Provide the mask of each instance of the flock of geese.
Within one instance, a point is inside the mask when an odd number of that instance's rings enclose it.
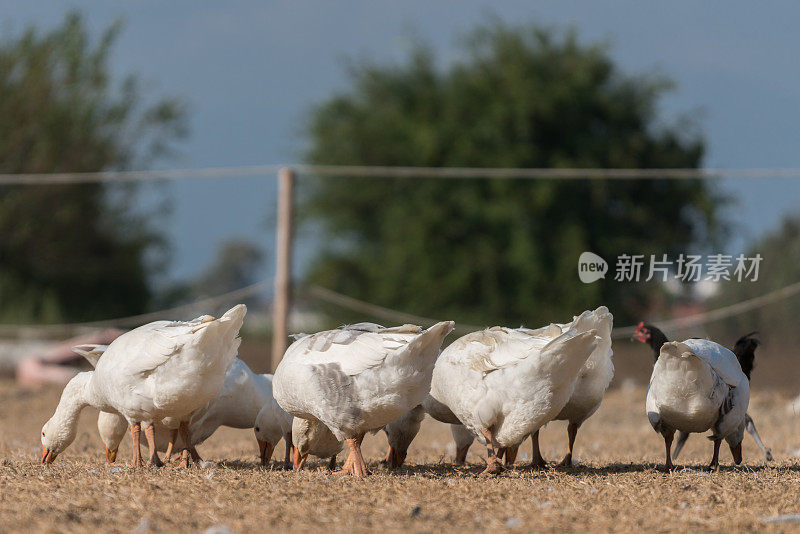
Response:
[[[545,467],[538,445],[539,428],[553,420],[568,421],[569,449],[561,464],[571,466],[578,428],[598,409],[614,374],[611,337],[613,318],[606,307],[586,311],[565,324],[551,324],[538,329],[494,327],[468,334],[441,348],[455,322],[443,321],[425,329],[411,324],[388,328],[369,322],[297,337],[287,350],[274,375],[253,373],[237,356],[246,307],[240,303],[218,318],[206,315],[190,321],[156,321],[125,333],[108,345],[75,347],[95,368],[77,375],[66,385],[54,414],[42,429],[42,463],[49,464],[75,440],[79,412],[88,405],[100,410],[98,427],[109,463],[115,461],[120,442],[130,430],[133,466],[144,465],[139,442],[144,431],[150,465],[161,466],[180,450],[180,463],[186,467],[202,459],[195,448],[222,426],[254,429],[262,464],[267,465],[279,440],[286,440],[285,464],[301,470],[310,454],[330,461],[331,470],[336,467],[336,456],[346,444],[349,454],[339,473],[362,477],[370,474],[360,448],[364,435],[384,430],[390,443],[385,461],[392,469],[401,466],[426,414],[450,425],[456,445],[455,463],[462,465],[475,438],[486,447],[486,474],[498,474],[514,464],[520,444],[530,435],[533,441],[533,468]],[[654,348],[655,362],[646,401],[647,416],[654,429],[665,437],[667,470],[673,469],[671,450],[674,434],[679,433],[675,457],[690,433],[712,431],[713,451],[712,468],[717,468],[721,441],[727,441],[736,464],[742,462],[741,441],[747,428],[768,456],[748,414],[749,380],[757,340],[748,334],[731,350],[703,338],[671,343],[655,326],[640,324],[634,337]]]

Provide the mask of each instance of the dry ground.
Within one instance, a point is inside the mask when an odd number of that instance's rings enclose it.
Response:
[[[365,439],[365,453],[374,475],[363,481],[332,476],[320,468],[323,462],[312,462],[310,471],[295,473],[257,466],[256,445],[250,431],[222,429],[199,449],[215,466],[184,471],[175,467],[126,469],[129,450],[126,440],[116,466],[105,465],[101,443],[94,426],[96,411],[84,410],[76,442],[49,467],[39,465],[38,430],[57,404],[59,389],[21,390],[8,381],[0,381],[0,531],[203,531],[217,525],[236,533],[269,529],[425,531],[528,530],[683,530],[687,529],[792,531],[800,529],[800,522],[764,523],[766,517],[800,513],[800,417],[787,414],[788,393],[756,393],[749,409],[777,460],[767,466],[749,435],[745,440],[745,467],[732,469],[728,450],[723,450],[723,470],[710,474],[701,469],[710,457],[710,442],[699,436],[692,436],[678,463],[684,470],[670,474],[661,473],[663,442],[650,428],[643,411],[644,389],[630,386],[609,392],[599,412],[579,431],[577,450],[579,467],[533,472],[521,468],[492,479],[475,476],[483,467],[482,447],[474,443],[465,469],[451,465],[453,447],[447,426],[428,420],[411,448],[406,468],[391,474],[376,463],[385,451],[385,438],[382,434]],[[565,423],[552,423],[543,432],[543,452],[549,460],[559,459],[566,449]],[[524,465],[530,454],[529,442],[522,446],[517,465]]]

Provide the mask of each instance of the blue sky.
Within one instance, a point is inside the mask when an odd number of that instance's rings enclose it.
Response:
[[[792,2],[694,1],[653,2],[643,1],[462,1],[417,0],[400,2],[383,0],[345,1],[125,1],[39,1],[20,3],[0,0],[0,31],[19,30],[32,22],[45,29],[59,23],[69,8],[82,10],[93,32],[98,33],[119,17],[126,23],[113,55],[115,73],[139,73],[156,93],[182,96],[189,106],[191,135],[179,148],[180,155],[162,165],[178,167],[280,163],[299,160],[303,144],[302,123],[309,106],[348,85],[343,67],[346,58],[367,58],[379,61],[402,61],[417,39],[431,43],[443,64],[458,57],[458,37],[493,15],[508,21],[528,21],[559,27],[574,26],[584,41],[607,40],[613,56],[626,72],[662,72],[677,81],[677,90],[663,101],[663,116],[668,119],[686,111],[698,116],[708,143],[706,167],[798,167],[800,103],[799,35],[794,24],[800,19],[800,4]],[[144,206],[154,205],[165,193],[172,198],[173,211],[164,223],[174,249],[169,275],[176,280],[200,272],[211,260],[219,242],[230,237],[246,238],[263,246],[269,259],[264,276],[272,274],[274,177],[228,181],[175,182],[160,188],[148,188],[140,199]],[[740,200],[735,215],[739,224],[729,252],[737,252],[741,246],[776,225],[781,217],[798,209],[800,181],[773,180],[754,182],[728,179],[721,186]],[[306,237],[298,250],[296,264],[300,270],[313,253],[313,238]]]

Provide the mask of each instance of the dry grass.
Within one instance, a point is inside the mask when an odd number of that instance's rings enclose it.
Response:
[[[222,429],[199,449],[216,466],[183,471],[174,466],[131,470],[124,466],[130,450],[125,442],[117,466],[106,466],[94,424],[96,411],[84,410],[77,441],[48,468],[38,464],[40,425],[49,417],[58,400],[59,390],[24,391],[7,381],[0,383],[0,531],[201,531],[218,524],[236,532],[270,529],[423,531],[496,529],[511,530],[686,530],[798,529],[800,523],[762,523],[763,518],[800,512],[799,418],[786,415],[787,394],[755,394],[750,411],[777,460],[767,467],[750,437],[745,437],[745,467],[732,469],[728,452],[723,453],[723,470],[708,474],[701,469],[710,457],[710,442],[693,435],[678,463],[687,469],[669,475],[661,473],[663,442],[650,428],[643,412],[644,392],[641,388],[623,388],[610,392],[598,413],[580,430],[577,448],[580,467],[532,472],[522,468],[488,480],[475,475],[484,468],[481,446],[474,444],[465,469],[451,466],[452,445],[448,427],[428,420],[410,450],[407,468],[391,474],[376,463],[386,450],[383,434],[365,439],[365,452],[374,475],[363,481],[329,475],[312,462],[310,471],[295,473],[260,468],[256,461],[256,446],[251,432]],[[552,423],[543,432],[543,452],[549,460],[559,459],[567,447],[564,423]],[[531,452],[526,443],[517,462],[522,466]]]

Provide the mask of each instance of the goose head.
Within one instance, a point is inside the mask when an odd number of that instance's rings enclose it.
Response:
[[[78,419],[81,410],[89,404],[86,399],[86,387],[92,378],[93,372],[82,372],[77,375],[65,386],[61,398],[54,414],[43,426],[41,432],[42,455],[41,464],[51,464],[57,456],[73,442],[76,436]]]
[[[320,457],[324,457],[335,456],[342,449],[342,443],[337,439],[326,425],[320,421],[304,419],[299,417],[294,417],[292,424],[292,439],[295,450],[294,469],[298,470],[303,468],[310,453]]]
[[[258,445],[259,445],[261,465],[266,466],[274,450],[275,444],[271,443],[263,429],[263,427],[257,420],[254,427],[254,432]]]
[[[59,423],[55,416],[46,422],[41,431],[42,454],[41,461],[42,464],[51,464],[61,452],[67,448],[74,440],[77,432],[73,425],[64,425]]]
[[[292,440],[295,451],[294,456],[293,469],[298,470],[302,469],[312,448],[313,432],[311,421],[297,417],[292,420]]]

